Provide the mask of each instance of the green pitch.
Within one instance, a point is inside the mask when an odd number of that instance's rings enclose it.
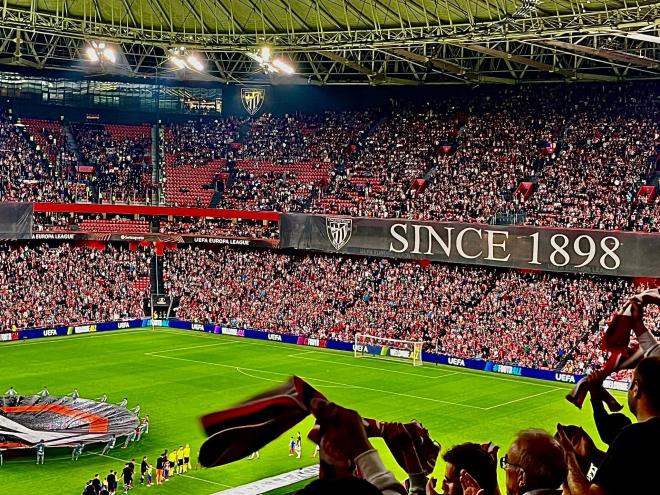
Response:
[[[53,395],[69,394],[76,386],[83,397],[94,398],[106,392],[111,402],[118,402],[126,395],[132,408],[138,401],[151,420],[150,434],[122,450],[123,438],[107,458],[99,455],[100,446],[89,446],[78,462],[70,461],[71,450],[46,449],[45,466],[35,466],[34,455],[7,459],[0,469],[0,493],[41,493],[78,495],[95,472],[105,476],[111,468],[121,472],[122,461],[134,458],[139,462],[144,454],[154,463],[160,451],[188,443],[196,453],[204,438],[198,418],[205,413],[224,408],[278,384],[294,373],[305,378],[330,398],[367,416],[390,421],[420,420],[444,448],[464,441],[495,442],[505,450],[518,430],[534,426],[554,432],[557,421],[582,425],[596,438],[588,407],[580,412],[563,400],[567,387],[556,384],[426,364],[421,367],[369,357],[356,359],[348,353],[230,337],[166,329],[121,331],[101,334],[0,344],[1,394],[12,385],[20,394],[36,393],[45,384]],[[263,449],[259,460],[243,460],[228,466],[207,470],[196,468],[160,487],[137,487],[132,493],[156,492],[166,494],[206,495],[314,463],[312,442],[304,441],[301,459],[288,457],[288,434]],[[375,441],[387,464],[401,477],[401,473],[382,443]],[[299,428],[304,437],[313,422],[309,418]],[[441,479],[445,468],[440,462],[435,475]]]

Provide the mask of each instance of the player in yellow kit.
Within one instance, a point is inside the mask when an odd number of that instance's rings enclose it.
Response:
[[[184,472],[187,472],[189,469],[192,470],[192,467],[190,461],[190,445],[186,444],[184,448]]]
[[[170,467],[169,472],[169,477],[173,479],[175,472],[176,474],[177,458],[177,451],[178,450],[174,449],[168,454],[167,458],[169,462]]]
[[[177,451],[177,474],[181,475],[182,474],[184,473],[184,448],[181,444]]]

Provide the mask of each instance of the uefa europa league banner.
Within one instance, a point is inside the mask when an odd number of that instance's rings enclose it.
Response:
[[[280,247],[305,250],[389,258],[420,259],[443,262],[511,268],[621,276],[660,277],[660,234],[645,234],[615,231],[543,228],[515,226],[495,226],[479,224],[426,222],[397,219],[376,219],[297,214],[282,214],[280,224]]]

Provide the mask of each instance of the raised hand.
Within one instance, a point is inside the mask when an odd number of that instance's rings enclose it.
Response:
[[[311,412],[316,417],[318,428],[314,427],[310,433],[309,438],[320,445],[320,452],[321,460],[334,468],[335,475],[340,477],[349,474],[352,469],[354,459],[361,454],[373,448],[367,437],[362,419],[356,411],[344,408],[334,403],[321,399],[313,399],[311,403]]]
[[[463,491],[463,495],[484,495],[485,491],[481,488],[477,481],[465,470],[463,469],[460,474],[460,480]]]
[[[424,471],[415,448],[412,437],[403,424],[399,423],[384,423],[382,429],[382,435],[384,440],[398,464],[409,474],[418,474]]]
[[[426,495],[439,495],[435,488],[437,480],[434,478],[429,478],[426,485]]]

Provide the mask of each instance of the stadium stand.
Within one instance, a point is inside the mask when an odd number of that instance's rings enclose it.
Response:
[[[14,123],[10,116],[3,114],[0,118],[0,200],[5,201],[62,201],[67,202],[71,200],[74,188],[70,183],[62,178],[56,178],[53,174],[52,165],[41,151],[37,151],[35,144],[29,142],[27,137]],[[45,142],[47,138],[40,134]],[[47,152],[50,156],[51,148]]]
[[[233,327],[262,328],[271,331],[320,338],[330,338],[352,342],[356,332],[386,337],[427,342],[427,349],[444,353],[463,358],[485,359],[507,364],[584,373],[598,368],[605,361],[598,342],[604,325],[621,300],[638,290],[627,280],[585,276],[538,274],[432,264],[426,268],[416,263],[315,255],[285,255],[268,252],[225,249],[216,251],[185,248],[168,254],[165,263],[165,284],[169,291],[182,297],[178,317],[203,322],[223,323]]]
[[[147,219],[152,217],[142,216],[136,220],[134,215],[107,215],[104,219],[102,215],[77,213],[36,212],[33,218],[33,232],[83,232],[92,233],[96,232],[111,233],[143,233],[156,232],[162,234],[195,234],[211,236],[230,237],[261,238],[273,239],[279,237],[279,231],[277,222],[271,221],[205,217],[184,217],[160,218],[156,220],[158,228],[156,229],[150,225]]]
[[[386,112],[328,112],[316,115],[262,116],[249,119],[223,118],[168,125],[165,131],[164,182],[162,186],[166,205],[306,212],[490,223],[518,223],[549,226],[658,231],[659,205],[657,165],[660,146],[656,99],[645,104],[650,85],[506,88],[495,95],[486,91],[429,104],[408,105],[398,101]],[[12,126],[12,119],[4,116],[3,150],[17,150],[3,160],[5,169],[19,172],[4,179],[3,198],[27,200],[145,202],[151,194],[150,126],[102,124],[65,124],[39,119],[21,119],[32,140]],[[67,143],[65,127],[71,130],[73,141]]]
[[[144,202],[151,187],[151,146],[150,127],[146,125],[140,126],[91,124],[72,124],[71,129],[75,140],[76,152],[79,157],[78,174],[92,188],[92,194],[98,201]]]
[[[102,250],[64,245],[54,247],[43,244],[34,246],[12,246],[3,243],[0,247],[0,296],[3,302],[3,308],[0,314],[0,327],[4,331],[36,326],[90,322],[143,316],[142,298],[149,295],[148,277],[150,256],[144,251],[131,251],[126,248],[109,246]]]

